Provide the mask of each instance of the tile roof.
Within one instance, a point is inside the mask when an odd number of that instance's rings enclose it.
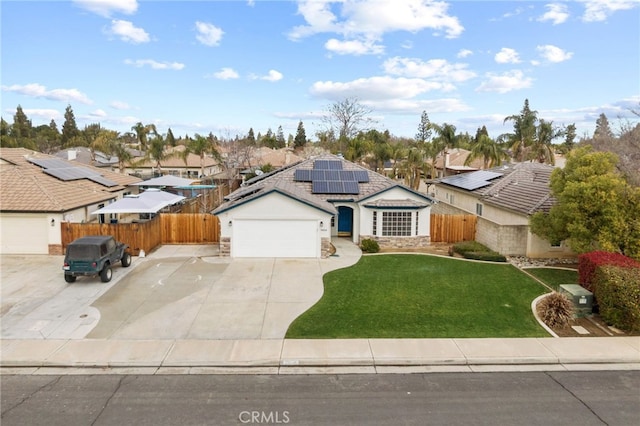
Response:
[[[101,168],[69,162],[70,167],[84,167],[117,184],[109,187],[87,179],[79,179],[71,181],[64,181],[44,173],[42,168],[30,162],[29,159],[54,159],[67,162],[55,156],[45,154],[22,148],[1,148],[0,153],[0,211],[10,212],[62,212],[112,199],[121,191],[140,180],[139,178],[110,171]]]
[[[371,197],[394,187],[398,187],[424,198],[426,205],[435,202],[431,198],[424,194],[417,192],[382,175],[337,156],[329,154],[325,154],[320,156],[298,162],[273,172],[251,179],[251,184],[238,189],[226,197],[227,202],[214,211],[214,214],[227,210],[245,202],[245,199],[275,184],[283,182],[296,189],[295,193],[302,199],[303,195],[318,202],[353,201],[357,202]],[[358,183],[359,194],[322,194],[312,193],[312,183],[295,181],[294,176],[296,170],[312,170],[315,160],[326,160],[341,161],[343,170],[353,170],[366,171],[369,178],[368,182]]]
[[[551,195],[551,191],[549,186],[551,174],[556,167],[545,164],[527,162],[523,163],[512,163],[487,170],[504,174],[502,176],[493,180],[491,184],[468,192],[477,195],[480,200],[488,204],[527,215],[540,211],[547,212],[556,202],[555,198]]]

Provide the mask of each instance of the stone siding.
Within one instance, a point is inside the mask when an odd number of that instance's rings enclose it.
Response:
[[[64,255],[63,247],[62,244],[49,244],[48,247],[48,254],[51,255]]]
[[[331,238],[322,238],[321,241],[321,257],[324,258],[328,258],[331,254]]]
[[[406,249],[428,247],[430,244],[430,236],[398,237],[385,236],[387,237],[367,235],[360,235],[359,245],[363,239],[371,239],[377,241],[380,247],[380,248],[397,249]]]
[[[231,238],[229,237],[222,237],[220,238],[219,249],[219,256],[222,257],[228,257],[230,256],[231,246]]]

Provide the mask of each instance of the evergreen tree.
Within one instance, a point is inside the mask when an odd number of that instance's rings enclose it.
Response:
[[[256,139],[253,128],[250,128],[247,137],[247,144],[251,146],[256,146]]]
[[[23,111],[22,107],[18,105],[16,112],[14,116],[14,122],[12,128],[12,136],[14,136],[18,142],[18,144],[22,146],[23,141],[32,137],[32,124]]]
[[[426,111],[423,111],[421,117],[420,123],[418,127],[418,131],[415,137],[416,141],[422,143],[428,142],[431,139],[432,129],[430,120]]]
[[[0,147],[8,147],[10,148],[17,147],[17,141],[10,135],[11,127],[8,123],[4,118],[0,118]]]
[[[67,105],[64,116],[65,120],[62,127],[61,142],[64,147],[74,146],[80,134],[79,130],[76,123],[74,114],[71,105]]]
[[[279,126],[277,130],[276,137],[277,148],[281,148],[286,146],[286,142],[283,131],[282,126]]]
[[[613,138],[614,135],[610,127],[608,119],[604,113],[601,113],[598,118],[596,122],[596,126],[594,134],[594,138]]]
[[[169,146],[174,147],[176,146],[176,141],[175,137],[172,132],[171,128],[169,128],[167,133],[166,142]]]
[[[299,121],[295,138],[294,139],[294,144],[295,148],[301,148],[305,146],[307,142],[305,129],[302,121]]]

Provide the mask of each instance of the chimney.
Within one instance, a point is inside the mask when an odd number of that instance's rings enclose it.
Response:
[[[450,163],[450,155],[449,151],[445,151],[444,156],[444,168],[446,169],[449,167]]]
[[[74,149],[69,149],[67,152],[67,159],[70,161],[76,160],[77,156],[77,151]]]

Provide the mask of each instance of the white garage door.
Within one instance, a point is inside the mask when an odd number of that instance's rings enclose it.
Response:
[[[0,222],[1,226],[1,230],[2,252],[6,254],[48,254],[48,246],[49,228],[46,217],[30,217],[26,216],[20,217],[11,217],[3,216]]]
[[[233,234],[231,244],[232,256],[237,257],[319,257],[320,245],[317,220],[233,220]]]

